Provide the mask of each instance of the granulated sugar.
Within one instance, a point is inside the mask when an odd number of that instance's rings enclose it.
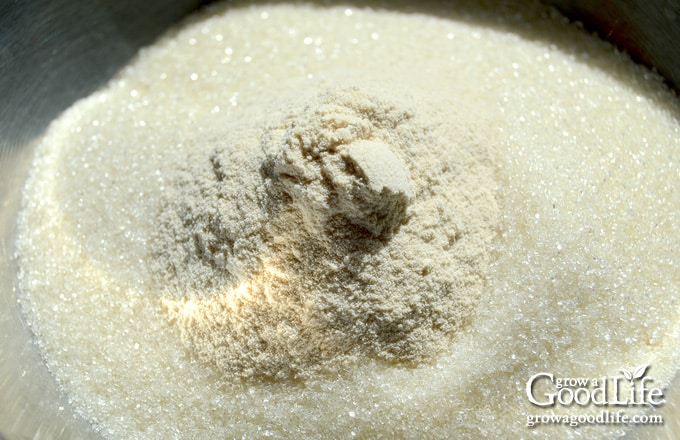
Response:
[[[596,414],[600,407],[536,407],[527,400],[526,382],[534,373],[549,372],[557,376],[599,378],[647,364],[655,387],[666,386],[677,370],[679,345],[677,250],[680,246],[679,172],[680,118],[677,100],[654,75],[535,4],[504,4],[503,10],[472,2],[419,13],[411,6],[372,9],[353,5],[275,4],[215,6],[143,52],[101,91],[77,103],[52,125],[38,149],[32,174],[26,187],[18,248],[23,306],[47,364],[76,409],[108,438],[357,437],[441,438],[612,437],[626,431],[625,425],[526,427],[528,414]]]

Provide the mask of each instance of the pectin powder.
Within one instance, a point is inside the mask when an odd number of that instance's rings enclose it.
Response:
[[[493,162],[487,151],[494,146],[477,117],[442,99],[436,105],[422,99],[413,103],[388,90],[366,93],[368,86],[329,90],[309,99],[302,108],[286,104],[283,119],[253,130],[225,129],[225,134],[196,147],[162,202],[159,226],[153,244],[165,305],[192,350],[218,366],[229,377],[305,378],[320,370],[333,373],[369,358],[405,364],[432,360],[469,321],[484,288],[493,239],[500,224]]]

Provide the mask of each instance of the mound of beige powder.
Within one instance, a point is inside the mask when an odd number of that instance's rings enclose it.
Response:
[[[446,119],[438,111],[453,105],[404,98],[388,90],[353,87],[326,90],[300,104],[287,103],[280,119],[253,130],[231,129],[194,151],[173,181],[173,189],[164,200],[153,245],[158,274],[168,287],[163,303],[186,343],[201,358],[217,365],[229,377],[305,378],[320,371],[335,372],[366,357],[406,364],[431,360],[470,319],[484,288],[492,241],[500,222],[490,136],[480,137],[480,119],[468,111],[446,112]]]

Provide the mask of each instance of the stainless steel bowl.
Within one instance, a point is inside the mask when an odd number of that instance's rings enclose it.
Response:
[[[31,141],[42,132],[50,121],[77,99],[87,95],[100,86],[142,46],[149,43],[170,25],[200,5],[201,0],[152,0],[144,2],[108,0],[93,2],[85,0],[29,0],[0,3],[0,309],[0,439],[89,439],[98,437],[60,395],[31,340],[31,336],[22,319],[17,302],[17,267],[12,257],[20,195],[32,157]],[[680,85],[680,0],[548,0],[569,17],[628,51],[638,61],[656,68],[677,91]],[[676,380],[665,409],[667,425],[663,431],[643,431],[630,435],[646,439],[649,435],[680,439],[680,382]]]

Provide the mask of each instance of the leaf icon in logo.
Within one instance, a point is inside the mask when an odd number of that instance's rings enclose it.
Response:
[[[633,377],[633,376],[629,371],[625,369],[624,369],[619,370],[622,372],[624,376],[627,380],[632,381]]]
[[[635,372],[633,375],[633,379],[639,379],[643,377],[646,373],[647,370],[649,366],[648,364],[646,365],[640,366]]]

